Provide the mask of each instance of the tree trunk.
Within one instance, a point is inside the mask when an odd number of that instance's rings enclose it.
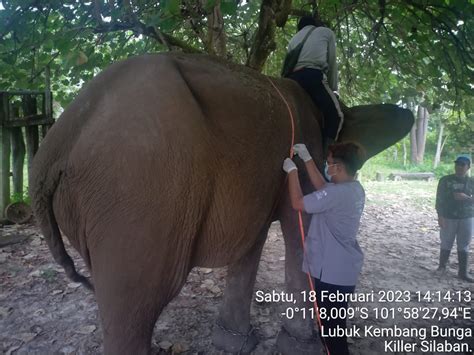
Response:
[[[412,164],[416,164],[418,163],[417,159],[418,155],[417,140],[417,133],[416,135],[417,129],[417,122],[415,121],[413,126],[410,132],[410,160]]]
[[[28,173],[30,170],[33,158],[36,153],[38,149],[39,141],[39,135],[38,126],[27,126],[25,130],[26,136],[27,155],[28,159]],[[22,106],[24,115],[32,115],[37,113],[37,103],[35,97],[27,95],[23,97],[22,102]]]
[[[24,178],[23,173],[24,163],[26,151],[23,135],[22,128],[20,127],[15,127],[10,129],[11,137],[11,144],[12,166],[13,188],[13,192],[17,195],[23,197],[23,182]],[[20,109],[19,105],[14,104],[12,107],[12,113],[11,117],[16,118],[20,117]]]
[[[443,137],[444,127],[444,123],[441,121],[440,120],[439,127],[438,136],[436,148],[436,152],[434,157],[433,168],[435,168],[439,165],[441,154]]]
[[[415,121],[410,132],[410,162],[413,164],[417,164],[417,153],[418,149],[417,140],[417,115],[414,114],[415,118]],[[410,98],[408,98],[407,107],[413,114],[415,106],[413,100]]]
[[[423,162],[424,158],[427,130],[429,115],[427,108],[423,106],[419,105],[418,107],[417,130],[416,134],[417,148],[417,158],[416,160],[418,164]]]
[[[225,57],[227,53],[226,44],[227,42],[226,37],[226,33],[224,29],[224,22],[222,13],[220,5],[221,1],[217,0],[211,14],[207,16],[207,23],[208,25],[206,49],[209,54],[216,55],[220,57]]]
[[[260,8],[258,29],[254,35],[250,52],[246,65],[261,72],[268,57],[276,48],[275,34],[277,26],[282,27],[284,26],[291,10],[291,0],[263,0]]]
[[[404,138],[402,142],[403,152],[403,166],[405,167],[407,164],[407,154],[406,139]]]

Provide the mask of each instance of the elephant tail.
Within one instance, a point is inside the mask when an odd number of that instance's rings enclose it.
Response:
[[[74,262],[66,250],[57,221],[53,209],[53,199],[62,175],[60,171],[52,185],[47,188],[45,184],[36,180],[30,194],[32,198],[34,213],[42,231],[46,241],[55,261],[64,268],[66,274],[72,281],[82,283],[87,289],[94,290],[93,286],[90,280],[86,277],[77,272]]]

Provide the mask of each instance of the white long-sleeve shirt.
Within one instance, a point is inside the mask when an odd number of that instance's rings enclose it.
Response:
[[[295,70],[306,68],[320,69],[325,73],[328,79],[328,84],[333,91],[337,91],[338,87],[338,78],[336,58],[336,41],[334,32],[326,27],[316,27],[307,39],[301,51]],[[302,42],[308,31],[310,31],[313,26],[304,26],[290,41],[288,47],[288,51],[294,49],[298,44]]]

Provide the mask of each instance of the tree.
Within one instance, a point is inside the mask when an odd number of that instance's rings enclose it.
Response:
[[[442,152],[447,140],[448,136],[449,135],[444,135],[444,129],[445,125],[443,121],[441,119],[439,122],[438,137],[436,146],[436,150],[433,162],[433,168],[437,168],[441,160],[441,156]]]
[[[423,163],[426,141],[428,126],[429,113],[427,108],[420,104],[417,109],[417,113],[415,123],[410,133],[411,154],[411,162],[414,164],[418,164]]]
[[[40,78],[46,66],[51,66],[53,87],[56,96],[64,105],[70,100],[79,86],[112,62],[137,54],[173,50],[197,53],[209,53],[253,68],[271,75],[278,75],[288,39],[294,31],[297,16],[315,13],[330,24],[337,34],[338,41],[342,95],[351,104],[373,102],[401,102],[411,89],[420,92],[433,90],[432,100],[441,103],[448,101],[467,114],[473,112],[472,87],[468,84],[474,82],[472,34],[469,30],[474,26],[474,0],[382,0],[376,1],[330,0],[326,1],[274,0],[249,1],[227,0],[97,0],[86,2],[71,0],[0,0],[0,71],[2,75],[1,89],[39,87],[43,84]]]

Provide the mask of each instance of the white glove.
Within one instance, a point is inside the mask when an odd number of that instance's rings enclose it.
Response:
[[[306,144],[295,144],[293,147],[294,153],[300,157],[304,162],[309,162],[307,161],[312,160],[312,158],[305,145]]]
[[[289,173],[293,170],[297,170],[297,168],[295,164],[290,158],[286,158],[284,161],[283,168],[284,171],[288,173]]]

